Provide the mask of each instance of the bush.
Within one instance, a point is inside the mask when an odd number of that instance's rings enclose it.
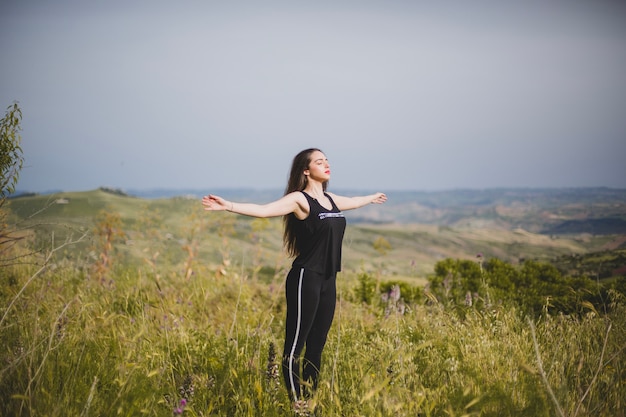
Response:
[[[599,284],[584,276],[570,277],[564,276],[554,265],[529,260],[517,267],[496,259],[491,259],[486,262],[447,259],[436,263],[434,276],[429,277],[429,290],[441,301],[456,306],[470,306],[477,309],[490,308],[497,304],[513,305],[534,317],[538,317],[545,312],[552,314],[580,314],[585,312],[590,304],[594,309],[604,311],[609,307],[606,303],[608,289],[617,287],[613,285]]]

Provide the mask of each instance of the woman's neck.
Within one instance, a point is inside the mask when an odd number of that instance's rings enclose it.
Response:
[[[324,192],[323,185],[320,183],[316,182],[312,182],[310,181],[307,185],[304,190],[305,192],[313,197],[318,199],[323,197],[324,196]]]

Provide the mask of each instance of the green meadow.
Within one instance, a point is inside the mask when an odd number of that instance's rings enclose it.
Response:
[[[281,251],[281,219],[253,219],[226,213],[205,213],[195,198],[142,199],[104,190],[29,196],[7,200],[4,210],[0,278],[0,416],[294,416],[279,370],[285,309],[283,287],[289,261]],[[624,234],[541,234],[529,227],[496,227],[493,218],[475,217],[451,224],[348,221],[336,316],[324,354],[320,387],[312,401],[316,416],[626,416],[626,284],[622,267]]]

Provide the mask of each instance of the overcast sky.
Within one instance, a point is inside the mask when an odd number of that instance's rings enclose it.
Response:
[[[321,147],[332,164],[331,189],[398,190],[444,190],[457,188],[626,186],[626,1],[583,1],[295,1],[40,1],[4,0],[0,3],[1,111],[17,100],[23,111],[22,140],[25,162],[17,188],[24,191],[85,190],[106,186],[129,190],[167,187],[211,189],[229,187],[267,189],[283,189],[293,155],[306,147]]]

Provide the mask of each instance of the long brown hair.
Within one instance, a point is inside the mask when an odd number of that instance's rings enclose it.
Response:
[[[293,160],[287,185],[284,194],[285,195],[295,191],[301,191],[305,189],[307,185],[308,178],[303,172],[308,169],[311,162],[311,154],[316,151],[323,152],[317,148],[309,148],[298,153]],[[283,242],[288,255],[294,257],[300,254],[297,245],[294,226],[298,220],[293,213],[283,216],[284,229],[283,238]],[[329,181],[323,182],[323,190],[325,191]]]

